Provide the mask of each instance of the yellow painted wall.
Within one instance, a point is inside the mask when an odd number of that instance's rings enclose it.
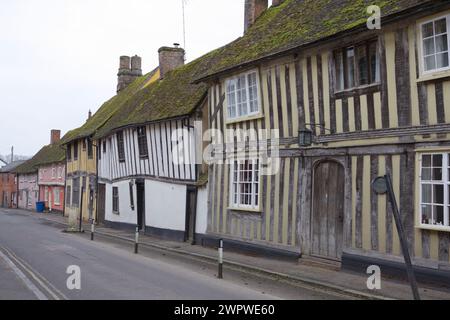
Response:
[[[87,141],[86,144],[86,149],[83,151],[82,140],[78,140],[78,159],[74,161],[73,143],[71,144],[72,152],[72,160],[67,162],[66,185],[71,187],[73,194],[72,181],[72,177],[74,174],[80,177],[80,191],[81,193],[82,177],[86,177],[86,185],[82,201],[83,203],[81,209],[83,213],[83,218],[86,222],[89,218],[89,192],[90,188],[97,189],[97,186],[91,186],[89,176],[96,176],[97,173],[96,162],[97,151],[94,143],[93,146],[93,154],[91,160],[88,156],[87,147]],[[80,215],[80,208],[69,206],[66,205],[65,211],[65,215],[74,214]],[[96,204],[94,192],[93,211],[93,215],[95,218]]]

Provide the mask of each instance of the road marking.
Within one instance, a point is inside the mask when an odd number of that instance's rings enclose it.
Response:
[[[48,300],[48,298],[31,282],[29,278],[27,278],[25,274],[4,254],[0,250],[0,256],[12,269],[16,274],[23,282],[32,293],[40,300]]]
[[[0,246],[0,248],[4,250],[11,258],[11,259],[15,260],[18,265],[24,269],[41,287],[47,291],[50,296],[55,300],[61,300],[61,298],[64,300],[69,300],[66,296],[54,286],[44,277],[36,271],[27,263],[22,259],[20,258],[10,250],[4,247],[5,246]]]

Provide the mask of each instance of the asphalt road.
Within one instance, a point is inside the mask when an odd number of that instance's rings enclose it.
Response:
[[[163,259],[164,254],[159,256],[154,253],[136,255],[116,244],[98,240],[91,242],[86,237],[62,232],[61,228],[17,211],[0,209],[0,299],[43,299],[70,299],[97,300],[134,299],[217,300],[254,300],[277,299],[329,299],[334,297],[304,289],[279,287],[268,289],[269,284],[259,279],[253,281],[245,276],[239,275],[235,277],[242,281],[222,280],[216,279],[206,266],[194,267],[189,262]],[[80,268],[81,289],[68,290],[67,279],[71,276],[67,272],[68,266],[76,266]]]

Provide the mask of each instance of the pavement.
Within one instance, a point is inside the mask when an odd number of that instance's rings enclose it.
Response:
[[[412,299],[411,289],[408,283],[400,280],[383,278],[381,290],[368,290],[367,285],[367,275],[341,271],[337,268],[309,262],[302,259],[294,262],[261,257],[232,252],[224,252],[224,273],[245,272],[268,280],[295,286],[304,290],[313,292],[316,299],[378,299],[383,300],[395,299],[408,300]],[[182,257],[197,260],[212,265],[217,264],[217,253],[215,249],[201,246],[163,240],[145,235],[140,235],[140,248],[151,248]],[[97,227],[95,231],[96,237],[104,237],[119,240],[132,246],[134,239],[134,232],[103,227]],[[450,300],[450,293],[448,289],[421,284],[419,290],[422,300]],[[34,212],[19,210],[8,210],[8,214],[18,214],[31,217],[53,223],[63,227],[67,226],[67,218],[60,215],[50,214],[39,214]],[[83,229],[90,230],[90,226],[86,224]]]

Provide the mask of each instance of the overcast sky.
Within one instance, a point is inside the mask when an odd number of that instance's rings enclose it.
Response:
[[[143,72],[148,72],[157,65],[159,47],[177,42],[183,44],[182,11],[182,0],[13,0],[1,0],[0,21],[0,154],[8,154],[13,144],[16,154],[32,155],[50,140],[50,129],[62,129],[62,134],[85,123],[89,108],[94,112],[115,93],[120,55],[140,55],[143,59]],[[244,0],[186,0],[187,59],[190,61],[241,36],[243,31]]]

